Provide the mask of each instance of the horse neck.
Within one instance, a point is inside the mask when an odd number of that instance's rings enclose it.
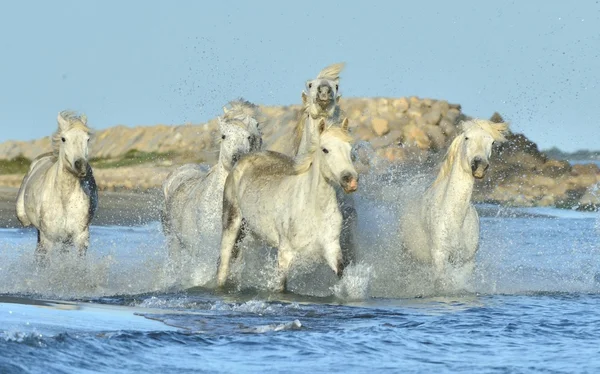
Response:
[[[308,197],[307,202],[315,207],[323,205],[332,200],[335,200],[335,190],[331,183],[327,181],[321,172],[321,164],[322,162],[318,154],[315,154],[313,158],[312,163],[308,171],[305,173],[298,175],[300,188],[303,188]]]
[[[447,214],[446,217],[456,217],[462,225],[465,216],[470,205],[474,184],[474,180],[472,175],[461,168],[461,155],[454,159],[450,173],[439,181],[430,189],[428,198],[431,198],[434,204],[439,204],[439,208],[445,212],[454,212],[451,214]]]
[[[71,193],[75,189],[80,186],[80,179],[74,176],[67,168],[60,154],[56,163],[55,164],[55,169],[54,174],[55,184],[58,188],[59,193],[64,196]]]
[[[209,172],[209,174],[213,176],[214,180],[222,180],[224,184],[224,182],[227,177],[229,173],[229,172],[225,167],[222,161],[221,154],[219,157],[219,161],[213,166]]]

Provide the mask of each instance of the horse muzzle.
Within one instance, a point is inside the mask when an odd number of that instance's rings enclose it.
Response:
[[[75,175],[80,178],[84,178],[87,176],[87,172],[88,164],[86,160],[82,159],[79,159],[75,161],[73,166],[74,166]]]
[[[317,89],[316,100],[317,104],[324,110],[328,108],[333,102],[333,92],[331,88],[328,84],[321,84]]]
[[[354,175],[350,173],[345,173],[342,177],[341,184],[342,189],[343,188],[344,192],[348,194],[357,191],[358,187],[358,181],[359,179],[357,175]]]
[[[477,179],[482,179],[484,178],[489,167],[489,163],[486,161],[478,157],[475,157],[471,163],[471,168],[473,177]]]

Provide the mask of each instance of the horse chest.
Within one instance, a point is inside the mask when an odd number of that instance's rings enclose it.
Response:
[[[54,237],[71,236],[79,232],[88,225],[89,205],[89,198],[81,191],[76,191],[67,197],[61,196],[50,196],[41,206],[41,214],[42,220],[41,224],[43,231],[49,235]]]

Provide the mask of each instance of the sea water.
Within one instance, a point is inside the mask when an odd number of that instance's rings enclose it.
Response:
[[[356,202],[364,218],[359,224],[362,235],[359,262],[349,267],[340,281],[333,277],[325,265],[298,265],[290,275],[291,292],[282,294],[273,290],[274,253],[266,252],[267,260],[246,258],[237,267],[237,285],[218,292],[211,286],[188,288],[168,269],[165,242],[158,222],[139,227],[91,227],[91,246],[84,261],[68,254],[56,254],[45,268],[34,262],[35,232],[28,229],[0,229],[0,373],[22,373],[257,372],[475,372],[479,373],[552,372],[599,372],[600,366],[600,220],[598,214],[546,208],[505,208],[489,205],[477,206],[481,219],[481,243],[474,275],[453,289],[435,291],[427,271],[406,265],[393,230],[399,218],[389,204],[369,204],[368,199],[357,196]]]

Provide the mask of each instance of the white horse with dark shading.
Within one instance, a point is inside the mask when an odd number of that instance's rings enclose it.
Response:
[[[247,102],[237,101],[231,103],[231,109],[225,108],[225,116],[218,118],[221,141],[219,160],[206,174],[200,166],[192,164],[182,166],[169,175],[163,185],[165,200],[162,216],[163,229],[169,241],[169,253],[173,260],[182,260],[181,255],[187,255],[192,260],[196,260],[207,266],[213,264],[215,272],[218,258],[219,235],[221,231],[222,201],[223,188],[226,179],[235,162],[244,154],[258,150],[262,145],[262,138],[256,118],[256,106]]]
[[[313,136],[309,151],[304,157],[296,160],[280,153],[269,151],[250,154],[244,157],[237,163],[227,179],[223,196],[223,229],[220,260],[217,279],[219,286],[223,286],[227,280],[231,259],[237,255],[236,243],[244,229],[271,246],[278,248],[278,263],[282,278],[281,289],[285,289],[288,269],[296,256],[312,254],[320,255],[337,275],[341,275],[343,266],[340,239],[342,227],[342,216],[336,197],[335,186],[341,186],[347,194],[356,191],[358,184],[358,177],[351,160],[351,138],[347,133],[348,123],[345,119],[342,126],[326,128],[325,120],[321,119],[319,127]]]
[[[21,184],[16,205],[17,218],[25,226],[33,225],[38,231],[36,255],[43,258],[49,250],[57,246],[63,247],[73,244],[83,256],[89,245],[89,225],[96,211],[98,200],[97,187],[93,176],[92,169],[88,162],[88,147],[90,132],[85,115],[79,116],[72,112],[64,111],[58,114],[58,129],[52,136],[53,152],[41,155],[33,161]]]
[[[436,179],[420,198],[412,203],[403,216],[400,225],[405,249],[413,258],[422,263],[431,264],[435,272],[436,282],[442,282],[449,264],[465,271],[467,275],[471,275],[474,265],[475,256],[479,243],[479,217],[471,202],[474,180],[483,178],[489,166],[489,160],[494,142],[501,142],[505,140],[504,135],[508,128],[507,124],[475,119],[462,123],[462,131],[451,143]]]

